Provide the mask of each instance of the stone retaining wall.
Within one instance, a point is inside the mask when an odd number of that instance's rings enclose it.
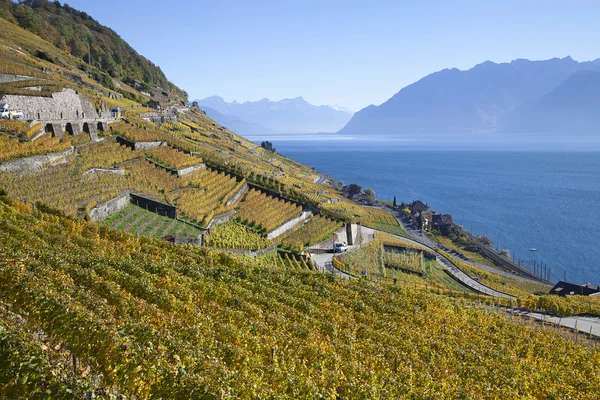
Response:
[[[206,168],[206,165],[204,164],[199,164],[194,166],[193,166],[179,170],[177,170],[177,176],[183,176],[193,172],[199,170]]]
[[[313,214],[309,211],[304,211],[300,216],[285,223],[271,232],[266,235],[267,239],[271,240],[279,236],[288,231],[300,223],[301,223],[311,216]]]
[[[18,171],[23,172],[40,172],[44,167],[63,164],[68,162],[68,158],[74,151],[73,147],[68,150],[63,152],[30,157],[0,163],[0,171],[5,172],[14,172]]]
[[[127,146],[133,150],[145,150],[155,148],[160,146],[164,144],[164,142],[134,142],[120,136],[116,136],[116,141],[121,145]]]
[[[215,216],[210,222],[207,227],[210,231],[213,227],[226,222],[232,219],[236,212],[235,210],[234,210],[227,213]]]
[[[147,210],[173,219],[177,218],[177,212],[175,207],[171,205],[167,204],[144,197],[137,194],[131,193],[131,203],[136,205]]]
[[[85,174],[83,175],[90,174],[103,173],[114,174],[118,175],[125,176],[125,170],[117,169],[110,169],[96,168],[92,168],[83,173]]]
[[[11,108],[22,110],[24,115],[23,119],[28,120],[76,120],[80,118],[94,119],[98,117],[97,111],[91,103],[82,95],[72,89],[66,89],[60,92],[53,93],[51,97],[22,96],[18,95],[7,95],[2,98],[0,103],[8,103]]]
[[[89,213],[90,219],[93,221],[101,221],[105,219],[109,216],[120,211],[130,204],[131,200],[129,191],[117,197],[100,204],[93,208]]]
[[[235,193],[233,197],[226,202],[226,206],[229,206],[236,203],[246,192],[248,189],[248,185],[246,182],[239,190],[239,191]]]
[[[26,80],[30,80],[37,79],[32,77],[20,75],[16,75],[10,74],[0,73],[0,83],[9,83],[22,81]]]
[[[263,249],[255,251],[235,249],[221,248],[206,246],[208,248],[215,250],[225,251],[231,253],[236,254],[247,255],[245,256],[256,257],[261,256],[268,253],[276,250],[277,249],[277,245],[275,245],[270,247]]]

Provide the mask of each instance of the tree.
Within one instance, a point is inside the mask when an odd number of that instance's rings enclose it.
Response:
[[[480,242],[488,246],[491,246],[492,243],[490,238],[487,236],[483,236],[479,237]]]
[[[393,201],[393,208],[397,208],[397,201],[396,196],[394,196]]]
[[[349,186],[348,184],[347,191],[350,198],[351,198],[355,195],[360,193],[362,190],[362,189],[359,185],[355,184],[350,184]]]
[[[408,207],[404,207],[402,211],[405,216],[407,216],[411,215],[411,211]]]
[[[367,188],[364,192],[366,200],[372,203],[375,202],[376,198],[376,194],[375,193],[371,188]]]
[[[510,259],[511,255],[509,250],[505,249],[504,249],[500,251],[500,255],[508,259]]]
[[[268,151],[270,151],[274,153],[276,153],[276,149],[274,148],[272,143],[268,141],[264,141],[261,143],[261,147]]]

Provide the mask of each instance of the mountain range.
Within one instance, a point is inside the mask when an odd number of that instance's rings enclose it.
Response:
[[[208,116],[238,133],[244,135],[268,134],[277,133],[308,133],[335,132],[341,129],[351,118],[353,114],[338,106],[316,106],[309,103],[301,97],[290,99],[284,99],[280,101],[271,101],[267,98],[254,102],[227,102],[219,96],[213,96],[197,101],[199,106],[206,112]]]
[[[538,61],[518,59],[508,63],[496,63],[487,61],[465,71],[454,68],[433,73],[402,89],[387,101],[378,106],[371,105],[356,113],[340,133],[352,135],[440,135],[490,132],[517,133],[521,132],[532,133],[546,132],[567,133],[587,133],[600,131],[597,114],[600,97],[600,59],[587,62],[578,62],[569,57]]]

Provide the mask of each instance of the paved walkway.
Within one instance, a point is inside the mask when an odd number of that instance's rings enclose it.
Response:
[[[436,261],[442,265],[444,269],[458,281],[465,286],[479,293],[498,298],[514,298],[516,297],[493,289],[481,283],[464,272],[457,267],[444,257],[438,254],[437,253]]]
[[[539,312],[532,312],[521,310],[513,310],[514,315],[519,315],[548,323],[550,323],[574,330],[600,338],[600,318],[591,316],[572,316],[562,317],[544,314]],[[504,308],[505,311],[510,314],[511,312],[510,308]]]
[[[332,262],[334,254],[332,248],[331,252],[327,252],[319,254],[313,253],[310,254],[313,261],[318,269],[322,272],[329,273],[345,279],[351,279],[353,276],[336,268]],[[361,244],[350,245],[348,251],[350,251],[368,243],[374,238],[374,230],[370,228],[361,227],[361,235],[362,237]],[[345,227],[335,233],[338,242],[342,241],[348,243]],[[328,243],[328,241],[322,243],[322,245]],[[310,252],[310,248],[306,250]]]

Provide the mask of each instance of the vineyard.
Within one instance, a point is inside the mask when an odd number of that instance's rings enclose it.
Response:
[[[384,264],[387,269],[392,269],[407,272],[413,272],[419,274],[424,274],[424,266],[425,262],[422,253],[416,252],[392,252],[384,251],[382,255]]]
[[[331,237],[333,233],[342,228],[342,223],[319,216],[312,216],[311,219],[299,228],[288,233],[283,236],[280,241],[282,247],[295,252],[301,252],[302,250],[310,245],[321,243]]]
[[[153,127],[142,124],[141,127],[131,123],[125,122],[119,122],[110,126],[114,135],[121,136],[133,142],[152,142],[159,141],[163,137],[162,132],[157,127]]]
[[[238,184],[235,178],[229,175],[206,169],[202,169],[184,177],[190,186],[168,194],[167,199],[173,204],[188,218],[203,226],[207,226],[214,216],[227,211],[224,204],[232,195],[231,192],[234,191]]]
[[[128,205],[126,208],[112,215],[104,221],[105,224],[117,230],[130,233],[136,235],[146,236],[156,238],[162,238],[166,236],[173,236],[177,238],[196,238],[202,234],[200,230],[183,222],[148,211],[134,205]]]
[[[229,222],[218,225],[210,230],[210,234],[206,237],[206,245],[217,248],[225,248],[245,250],[255,251],[267,248],[273,245],[271,241],[265,238],[261,235],[251,230],[246,227],[234,222]]]
[[[78,152],[77,165],[81,168],[85,170],[92,168],[110,168],[117,167],[123,162],[143,156],[143,152],[132,150],[128,147],[119,145],[119,144],[113,141],[105,140],[88,146],[78,148]]]
[[[16,120],[0,119],[0,132],[7,133],[16,136],[25,136],[30,128],[28,123]]]
[[[192,393],[207,398],[416,398],[480,398],[483,392],[487,398],[564,398],[595,399],[600,390],[599,351],[562,338],[559,334],[471,307],[469,300],[447,298],[434,292],[405,289],[402,285],[366,284],[362,281],[339,281],[307,270],[289,257],[279,258],[269,267],[267,261],[239,258],[201,248],[183,247],[149,238],[135,237],[106,228],[41,212],[31,213],[22,205],[10,206],[0,201],[0,238],[3,244],[0,273],[1,326],[0,397],[30,397],[47,389],[58,398],[72,390],[74,396],[88,390],[99,397],[103,393],[144,398],[188,398]]]
[[[71,143],[68,139],[62,142],[60,138],[54,138],[49,134],[44,135],[33,142],[27,141],[22,142],[15,138],[10,138],[4,135],[0,134],[0,161],[5,161],[20,158],[59,152],[67,150],[71,147]]]
[[[272,197],[252,188],[246,195],[244,199],[240,204],[239,211],[237,215],[240,221],[244,223],[258,228],[266,232],[272,231],[284,223],[299,216],[302,212],[302,208],[286,201]]]
[[[365,226],[393,234],[406,237],[410,237],[404,228],[394,216],[382,208],[362,206],[347,200],[334,203],[322,204],[322,206],[325,210],[330,212],[334,215]]]
[[[160,146],[146,151],[146,156],[153,161],[170,169],[179,170],[189,167],[201,164],[202,160],[201,158],[184,153],[167,146]]]
[[[172,121],[168,120],[170,121],[166,121],[162,126],[161,124],[161,129],[162,129],[169,132],[189,132],[191,131],[190,127],[186,124],[180,122],[176,122]]]
[[[277,267],[291,271],[299,271],[316,270],[316,268],[311,261],[307,261],[303,258],[297,259],[293,256],[290,256],[288,253],[278,254],[275,264]]]

